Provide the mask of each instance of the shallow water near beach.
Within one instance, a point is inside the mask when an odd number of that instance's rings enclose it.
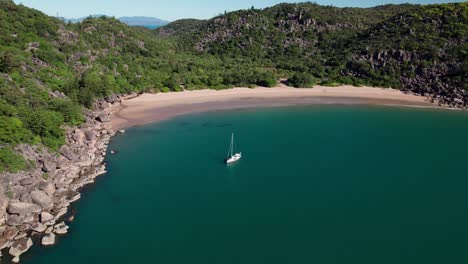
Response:
[[[87,187],[81,200],[75,204],[77,215],[67,236],[61,237],[57,246],[50,248],[36,246],[22,257],[23,263],[36,264],[130,263],[199,264],[309,263],[332,264],[352,263],[361,264],[468,263],[468,155],[468,114],[456,111],[381,107],[337,106],[311,106],[214,112],[182,116],[160,123],[129,129],[126,134],[116,136],[110,147],[119,153],[107,157],[108,173],[100,177],[94,185]],[[223,162],[228,150],[231,131],[236,133],[236,150],[243,152],[243,159],[235,165],[226,166]]]

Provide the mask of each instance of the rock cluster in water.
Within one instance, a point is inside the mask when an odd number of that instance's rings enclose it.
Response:
[[[31,237],[38,236],[43,246],[49,246],[55,243],[56,235],[65,235],[68,231],[68,227],[62,220],[67,213],[70,204],[81,198],[79,191],[83,186],[94,182],[96,177],[106,172],[104,161],[110,139],[115,133],[106,123],[110,121],[110,113],[120,106],[122,96],[113,96],[101,101],[97,102],[95,106],[96,111],[87,113],[87,122],[79,128],[67,128],[67,144],[61,147],[57,154],[38,146],[20,145],[17,150],[36,165],[29,172],[9,173],[0,174],[0,250],[7,251],[13,258],[13,263],[19,263],[21,255],[29,249],[33,244]]]

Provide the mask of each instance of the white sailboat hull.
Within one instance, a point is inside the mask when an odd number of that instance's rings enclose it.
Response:
[[[236,162],[240,160],[242,157],[241,153],[238,153],[234,155],[227,159],[226,162],[227,164],[231,164]]]

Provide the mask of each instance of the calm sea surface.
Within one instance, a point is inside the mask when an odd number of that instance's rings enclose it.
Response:
[[[268,263],[365,264],[468,263],[468,113],[449,111],[349,106],[313,106],[219,112],[190,115],[151,125],[129,129],[126,134],[115,137],[111,146],[119,154],[107,156],[108,173],[84,191],[83,198],[75,206],[77,213],[68,235],[60,238],[58,245],[51,248],[35,247],[21,259],[28,264],[138,263],[187,264],[250,264]],[[231,132],[236,132],[236,149],[243,152],[243,160],[231,167],[222,163],[229,146]]]

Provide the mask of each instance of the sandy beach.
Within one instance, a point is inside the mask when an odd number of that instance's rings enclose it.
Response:
[[[298,105],[331,105],[385,105],[439,108],[437,104],[431,102],[425,97],[403,93],[399,90],[368,87],[358,87],[348,86],[330,87],[316,86],[310,89],[301,89],[283,86],[272,88],[236,88],[218,91],[214,90],[201,90],[172,93],[143,94],[135,98],[123,101],[121,106],[112,116],[110,125],[115,129],[122,129],[138,125],[142,125],[167,119],[176,116],[190,113],[247,108]]]

